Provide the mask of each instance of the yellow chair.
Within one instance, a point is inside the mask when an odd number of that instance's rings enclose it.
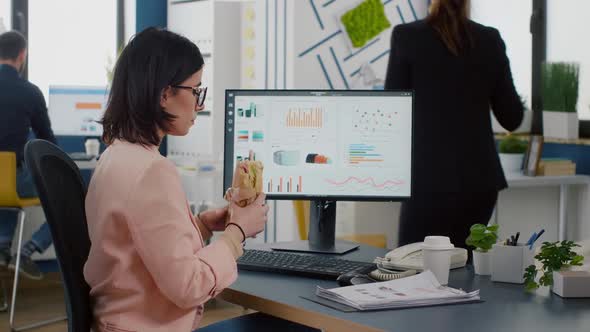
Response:
[[[14,152],[0,152],[0,210],[11,211],[17,212],[18,216],[18,234],[16,262],[11,302],[9,316],[9,321],[11,330],[16,330],[13,325],[15,308],[16,295],[18,284],[18,280],[20,269],[20,261],[22,245],[24,222],[26,214],[24,208],[34,206],[41,206],[39,198],[20,198],[17,192],[17,167],[16,156]],[[2,288],[4,292],[4,303],[0,310],[3,311],[7,309],[6,290],[3,279],[2,282]],[[39,326],[45,324],[34,324],[30,326]]]
[[[300,240],[307,240],[308,236],[308,232],[310,213],[310,201],[296,200],[293,203],[295,213],[298,226]]]
[[[368,245],[379,248],[387,248],[387,238],[385,234],[349,234],[347,235],[343,235],[337,238],[340,240],[344,240],[363,244]]]

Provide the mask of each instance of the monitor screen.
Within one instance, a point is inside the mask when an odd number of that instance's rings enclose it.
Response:
[[[98,122],[102,117],[106,108],[109,92],[105,86],[54,86],[49,86],[49,94],[48,111],[53,131],[57,135],[88,136],[102,136],[102,127]]]
[[[254,158],[264,163],[263,187],[268,199],[322,199],[345,200],[402,200],[411,197],[412,172],[413,93],[409,91],[361,91],[245,90],[226,90],[224,188],[230,188],[236,161],[247,159],[251,150]]]

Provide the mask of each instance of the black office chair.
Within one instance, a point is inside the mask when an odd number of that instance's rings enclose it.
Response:
[[[76,165],[59,147],[47,141],[41,140],[32,140],[25,147],[25,161],[33,177],[44,212],[51,231],[54,245],[64,285],[69,332],[90,332],[92,319],[90,288],[83,277],[83,267],[88,257],[90,246],[85,210],[85,204],[86,188]]]

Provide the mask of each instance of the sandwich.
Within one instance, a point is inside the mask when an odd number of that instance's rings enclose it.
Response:
[[[225,199],[230,202],[233,201],[241,207],[245,207],[255,201],[258,196],[262,191],[263,165],[261,161],[246,160],[238,162],[233,176],[232,187],[227,190],[225,194]]]

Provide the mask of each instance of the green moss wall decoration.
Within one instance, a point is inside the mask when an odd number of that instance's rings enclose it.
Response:
[[[364,46],[369,41],[391,26],[391,24],[386,17],[383,3],[379,0],[365,0],[356,7],[347,12],[341,17],[341,21],[354,48],[359,48]]]

